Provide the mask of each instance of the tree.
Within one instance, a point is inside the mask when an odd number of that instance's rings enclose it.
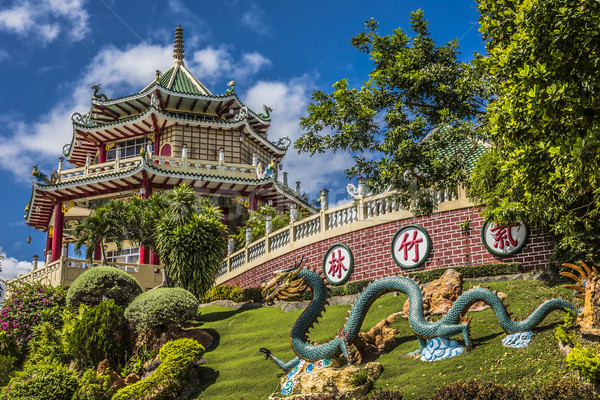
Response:
[[[486,218],[506,223],[520,220],[543,227],[555,236],[558,250],[567,258],[592,258],[600,256],[600,77],[598,70],[600,63],[600,3],[586,0],[520,0],[512,1],[478,0],[481,15],[480,22],[488,53],[481,61],[498,93],[488,110],[487,120],[492,149],[480,162],[474,173],[470,195],[486,204]]]
[[[134,197],[128,200],[125,204],[125,229],[130,242],[156,251],[155,247],[154,232],[156,224],[164,213],[167,206],[166,197],[159,193],[155,193],[146,199],[141,199]]]
[[[202,296],[213,284],[220,267],[225,248],[225,242],[224,238],[226,227],[221,223],[222,215],[219,209],[207,198],[200,198],[189,185],[181,185],[165,194],[166,206],[165,211],[155,227],[154,238],[157,251],[167,274],[175,286],[185,288],[198,297]]]
[[[89,263],[92,263],[98,246],[100,246],[103,264],[107,266],[106,249],[106,243],[115,243],[118,253],[122,248],[122,243],[126,237],[126,233],[124,228],[125,214],[125,206],[123,202],[118,200],[111,200],[105,205],[100,207],[94,212],[83,220],[75,229],[74,233],[77,238],[74,249],[78,254],[81,254],[81,248],[84,244],[86,248],[85,256]]]
[[[381,36],[377,33],[377,22],[372,19],[366,22],[366,31],[355,36],[350,43],[360,51],[369,55],[375,66],[361,89],[350,88],[346,78],[336,82],[332,93],[314,92],[307,116],[300,121],[305,132],[295,144],[297,150],[314,154],[329,151],[351,151],[357,164],[346,172],[350,178],[362,175],[368,188],[379,192],[391,186],[398,190],[400,203],[406,208],[412,208],[418,214],[430,214],[435,206],[435,196],[430,189],[436,186],[441,189],[454,190],[458,184],[467,182],[466,162],[478,147],[476,140],[480,134],[479,124],[484,114],[489,90],[482,77],[480,68],[458,60],[459,52],[457,39],[438,47],[431,38],[423,12],[419,10],[410,14],[410,28],[414,33],[413,38],[398,27],[391,35]],[[448,150],[466,142],[473,145],[467,146],[466,154]],[[424,140],[427,134],[441,127],[437,133]]]

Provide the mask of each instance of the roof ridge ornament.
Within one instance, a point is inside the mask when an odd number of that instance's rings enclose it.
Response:
[[[184,55],[184,44],[183,33],[183,29],[180,24],[175,30],[174,52],[173,55],[174,60],[174,64],[179,64],[183,65],[184,64],[183,60],[185,56]]]

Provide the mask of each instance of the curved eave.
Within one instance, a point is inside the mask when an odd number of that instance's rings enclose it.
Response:
[[[194,118],[177,117],[162,111],[151,105],[145,112],[131,117],[100,125],[86,125],[73,121],[73,136],[69,153],[66,158],[73,164],[79,166],[84,165],[87,154],[95,155],[101,143],[123,140],[149,134],[153,135],[157,131],[161,131],[170,125],[194,125],[208,128],[244,131],[257,144],[269,152],[279,161],[285,154],[288,148],[281,148],[269,141],[262,135],[256,132],[246,119],[236,122],[212,121],[204,121]],[[75,146],[75,142],[79,143]]]
[[[248,109],[249,122],[255,131],[265,135],[270,125],[270,119],[264,119],[244,105],[235,93],[224,95],[202,95],[180,92],[166,88],[155,82],[139,93],[132,95],[104,101],[96,98],[92,99],[91,114],[91,120],[98,124],[111,123],[143,113],[150,105],[152,95],[155,94],[159,104],[159,108],[163,110],[196,114],[212,115],[225,120],[230,119],[244,107]]]
[[[47,185],[35,182],[32,189],[32,195],[26,219],[26,224],[41,230],[46,230],[52,218],[55,203],[80,199],[119,194],[132,195],[147,184],[152,188],[167,190],[181,184],[187,184],[193,186],[198,193],[206,195],[226,194],[233,196],[248,196],[253,192],[266,201],[271,200],[276,207],[287,207],[294,202],[316,213],[316,210],[306,203],[298,196],[279,182],[271,178],[254,179],[175,171],[167,167],[143,161],[134,167],[130,167],[125,171],[116,172],[96,177],[83,177],[62,183]]]

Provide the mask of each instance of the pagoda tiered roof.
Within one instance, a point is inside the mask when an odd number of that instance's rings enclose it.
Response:
[[[148,185],[157,190],[167,190],[181,184],[192,185],[197,193],[208,195],[219,193],[240,197],[248,197],[252,192],[266,202],[271,201],[275,207],[295,203],[315,212],[317,211],[297,193],[271,176],[257,179],[255,169],[246,170],[243,166],[222,164],[218,165],[191,162],[181,165],[174,161],[165,162],[165,157],[153,157],[148,162],[144,156],[131,159],[123,160],[98,165],[60,172],[58,181],[47,183],[34,182],[31,200],[25,218],[28,225],[44,230],[51,221],[53,205],[59,202],[63,203],[85,198],[87,202],[100,198],[121,193],[125,196],[139,195],[141,189]]]

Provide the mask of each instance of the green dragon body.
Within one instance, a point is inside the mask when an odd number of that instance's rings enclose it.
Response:
[[[354,303],[344,326],[331,341],[323,344],[313,344],[308,342],[308,332],[323,312],[327,302],[327,289],[321,276],[301,265],[290,270],[276,273],[275,278],[262,287],[268,304],[272,304],[274,299],[289,300],[297,300],[307,287],[311,287],[313,294],[312,301],[296,321],[291,332],[291,345],[297,357],[286,363],[272,355],[268,349],[263,348],[259,350],[284,370],[290,370],[299,363],[300,359],[314,361],[342,354],[351,362],[349,347],[357,337],[365,316],[373,302],[381,295],[393,291],[404,292],[410,300],[408,320],[411,329],[418,337],[421,351],[424,347],[427,339],[439,337],[447,339],[458,334],[462,334],[466,348],[470,349],[471,343],[469,334],[470,320],[461,316],[475,303],[481,301],[491,305],[502,328],[508,333],[529,331],[539,324],[551,311],[569,309],[577,313],[581,311],[565,300],[557,298],[546,300],[523,321],[513,321],[500,298],[492,291],[481,288],[475,288],[467,291],[458,298],[445,316],[436,322],[427,321],[424,315],[422,290],[416,282],[409,278],[402,276],[387,277],[374,281],[363,290]]]

